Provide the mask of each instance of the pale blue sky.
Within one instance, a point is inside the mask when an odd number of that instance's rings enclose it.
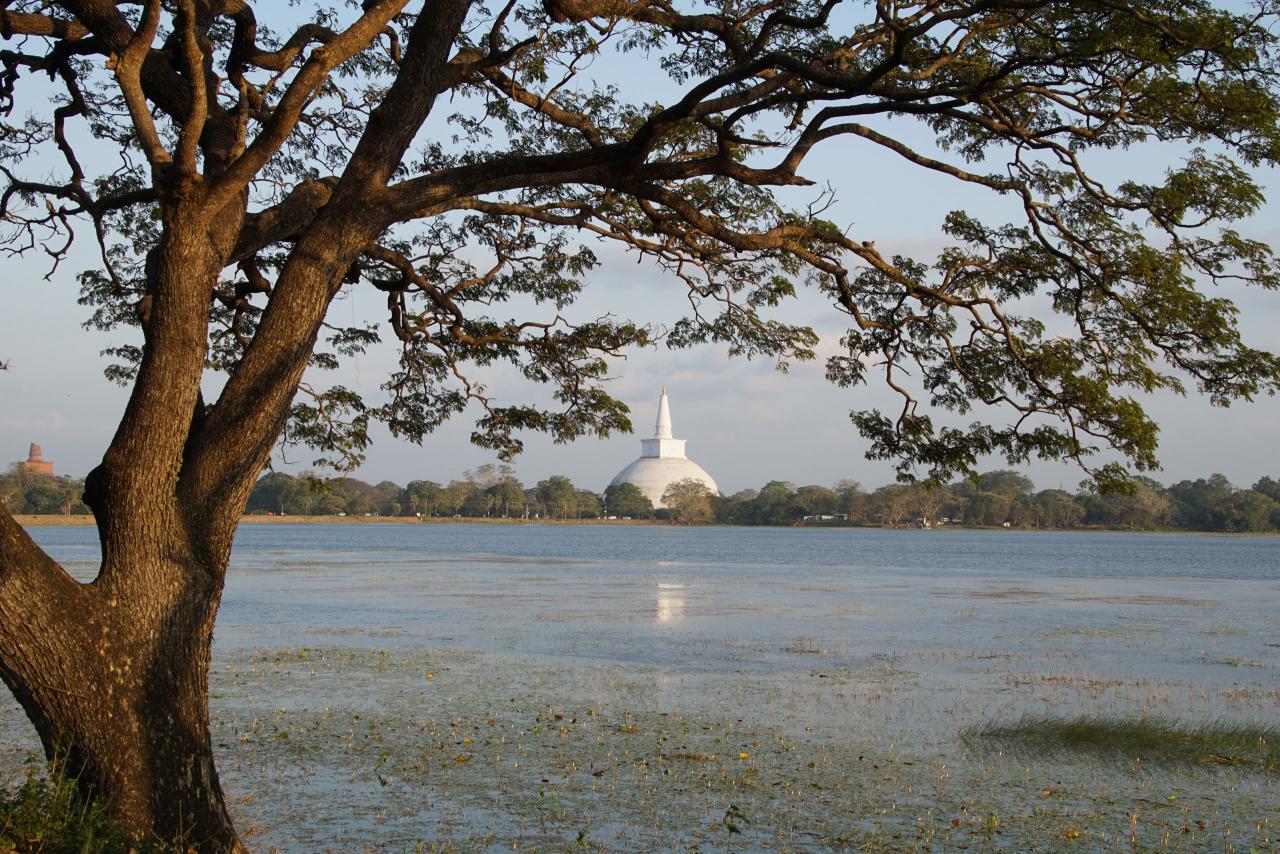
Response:
[[[661,348],[638,351],[614,366],[611,392],[631,406],[637,434],[556,446],[538,436],[526,436],[526,451],[514,464],[527,484],[554,474],[566,474],[581,486],[599,490],[639,452],[638,438],[651,432],[659,388],[669,389],[676,434],[688,440],[689,455],[703,465],[728,493],[776,479],[825,484],[850,477],[872,487],[893,479],[890,465],[864,459],[866,444],[848,423],[848,410],[894,403],[878,385],[845,391],[824,382],[822,360],[795,365],[785,377],[766,362],[728,361],[722,346],[672,352]],[[5,261],[0,291],[0,358],[12,362],[0,378],[0,461],[22,459],[30,442],[40,442],[59,472],[82,476],[101,456],[124,404],[125,392],[103,379],[99,349],[128,339],[80,330],[88,311],[76,304],[76,273],[97,260],[85,233],[72,256],[50,283],[42,280],[48,261],[40,257]],[[840,202],[827,216],[851,228],[856,239],[875,240],[880,251],[929,257],[940,245],[940,223],[948,210],[962,207],[984,216],[1017,215],[987,194],[935,175],[923,175],[866,142],[837,142],[814,154],[804,173],[833,187]],[[1163,471],[1155,476],[1166,482],[1221,471],[1237,484],[1248,485],[1262,474],[1280,475],[1275,446],[1280,433],[1280,401],[1269,399],[1220,410],[1199,399],[1164,396],[1150,400],[1150,409],[1161,424]],[[607,263],[593,275],[590,291],[569,316],[583,320],[607,312],[652,322],[674,321],[685,302],[679,284],[607,247],[596,248]],[[379,433],[359,476],[370,481],[426,478],[444,482],[494,458],[469,444],[470,421],[459,417],[418,447]],[[1246,334],[1252,344],[1280,351],[1280,294],[1252,291],[1237,295]],[[1169,162],[1170,151],[1154,147],[1108,155],[1098,163],[1104,175],[1157,177]],[[339,379],[373,397],[395,359],[395,347],[386,344],[344,368]],[[830,350],[842,329],[839,316],[815,295],[806,295],[785,309],[785,318],[811,324],[823,337],[822,350]],[[384,299],[372,291],[339,301],[332,310],[336,321],[382,317]],[[1039,485],[1074,487],[1083,474],[1072,466],[1039,464],[1026,469]],[[502,403],[538,397],[538,390],[511,376],[495,375],[489,381]],[[1241,229],[1274,245],[1280,238],[1276,203]],[[790,193],[789,200],[801,201],[817,190]],[[916,129],[909,137],[921,145],[930,142]]]

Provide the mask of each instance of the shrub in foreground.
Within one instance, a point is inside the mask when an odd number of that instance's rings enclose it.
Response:
[[[102,807],[81,797],[74,779],[67,776],[56,763],[51,773],[46,775],[40,763],[33,761],[20,785],[9,790],[0,790],[0,853],[17,852],[24,854],[108,854],[134,852],[141,854],[161,851],[157,846],[136,843],[121,827],[111,821]]]

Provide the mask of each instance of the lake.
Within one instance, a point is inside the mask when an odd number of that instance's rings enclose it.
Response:
[[[426,524],[271,525],[241,526],[215,640],[212,711],[225,787],[252,845],[285,850],[485,850],[489,849],[910,850],[1070,850],[1271,850],[1280,800],[1277,771],[1223,764],[1142,767],[1138,757],[1020,756],[966,737],[974,727],[1023,715],[1120,715],[1280,724],[1280,538],[1103,533]],[[34,538],[78,577],[91,578],[98,558],[93,528],[33,528]],[[0,720],[0,763],[12,773],[35,743],[12,700]]]

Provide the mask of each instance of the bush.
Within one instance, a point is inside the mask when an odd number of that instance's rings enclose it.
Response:
[[[158,846],[140,845],[108,817],[102,807],[81,797],[75,782],[56,766],[47,774],[42,762],[32,760],[21,785],[9,791],[0,790],[0,853],[17,852],[24,854],[99,854],[161,851]]]

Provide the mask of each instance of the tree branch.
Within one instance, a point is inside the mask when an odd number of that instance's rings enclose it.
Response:
[[[291,82],[264,126],[251,143],[208,187],[206,203],[210,211],[217,212],[239,194],[278,150],[293,131],[307,103],[333,70],[373,42],[394,15],[404,8],[408,0],[376,0],[359,19],[338,36],[314,51]]]

